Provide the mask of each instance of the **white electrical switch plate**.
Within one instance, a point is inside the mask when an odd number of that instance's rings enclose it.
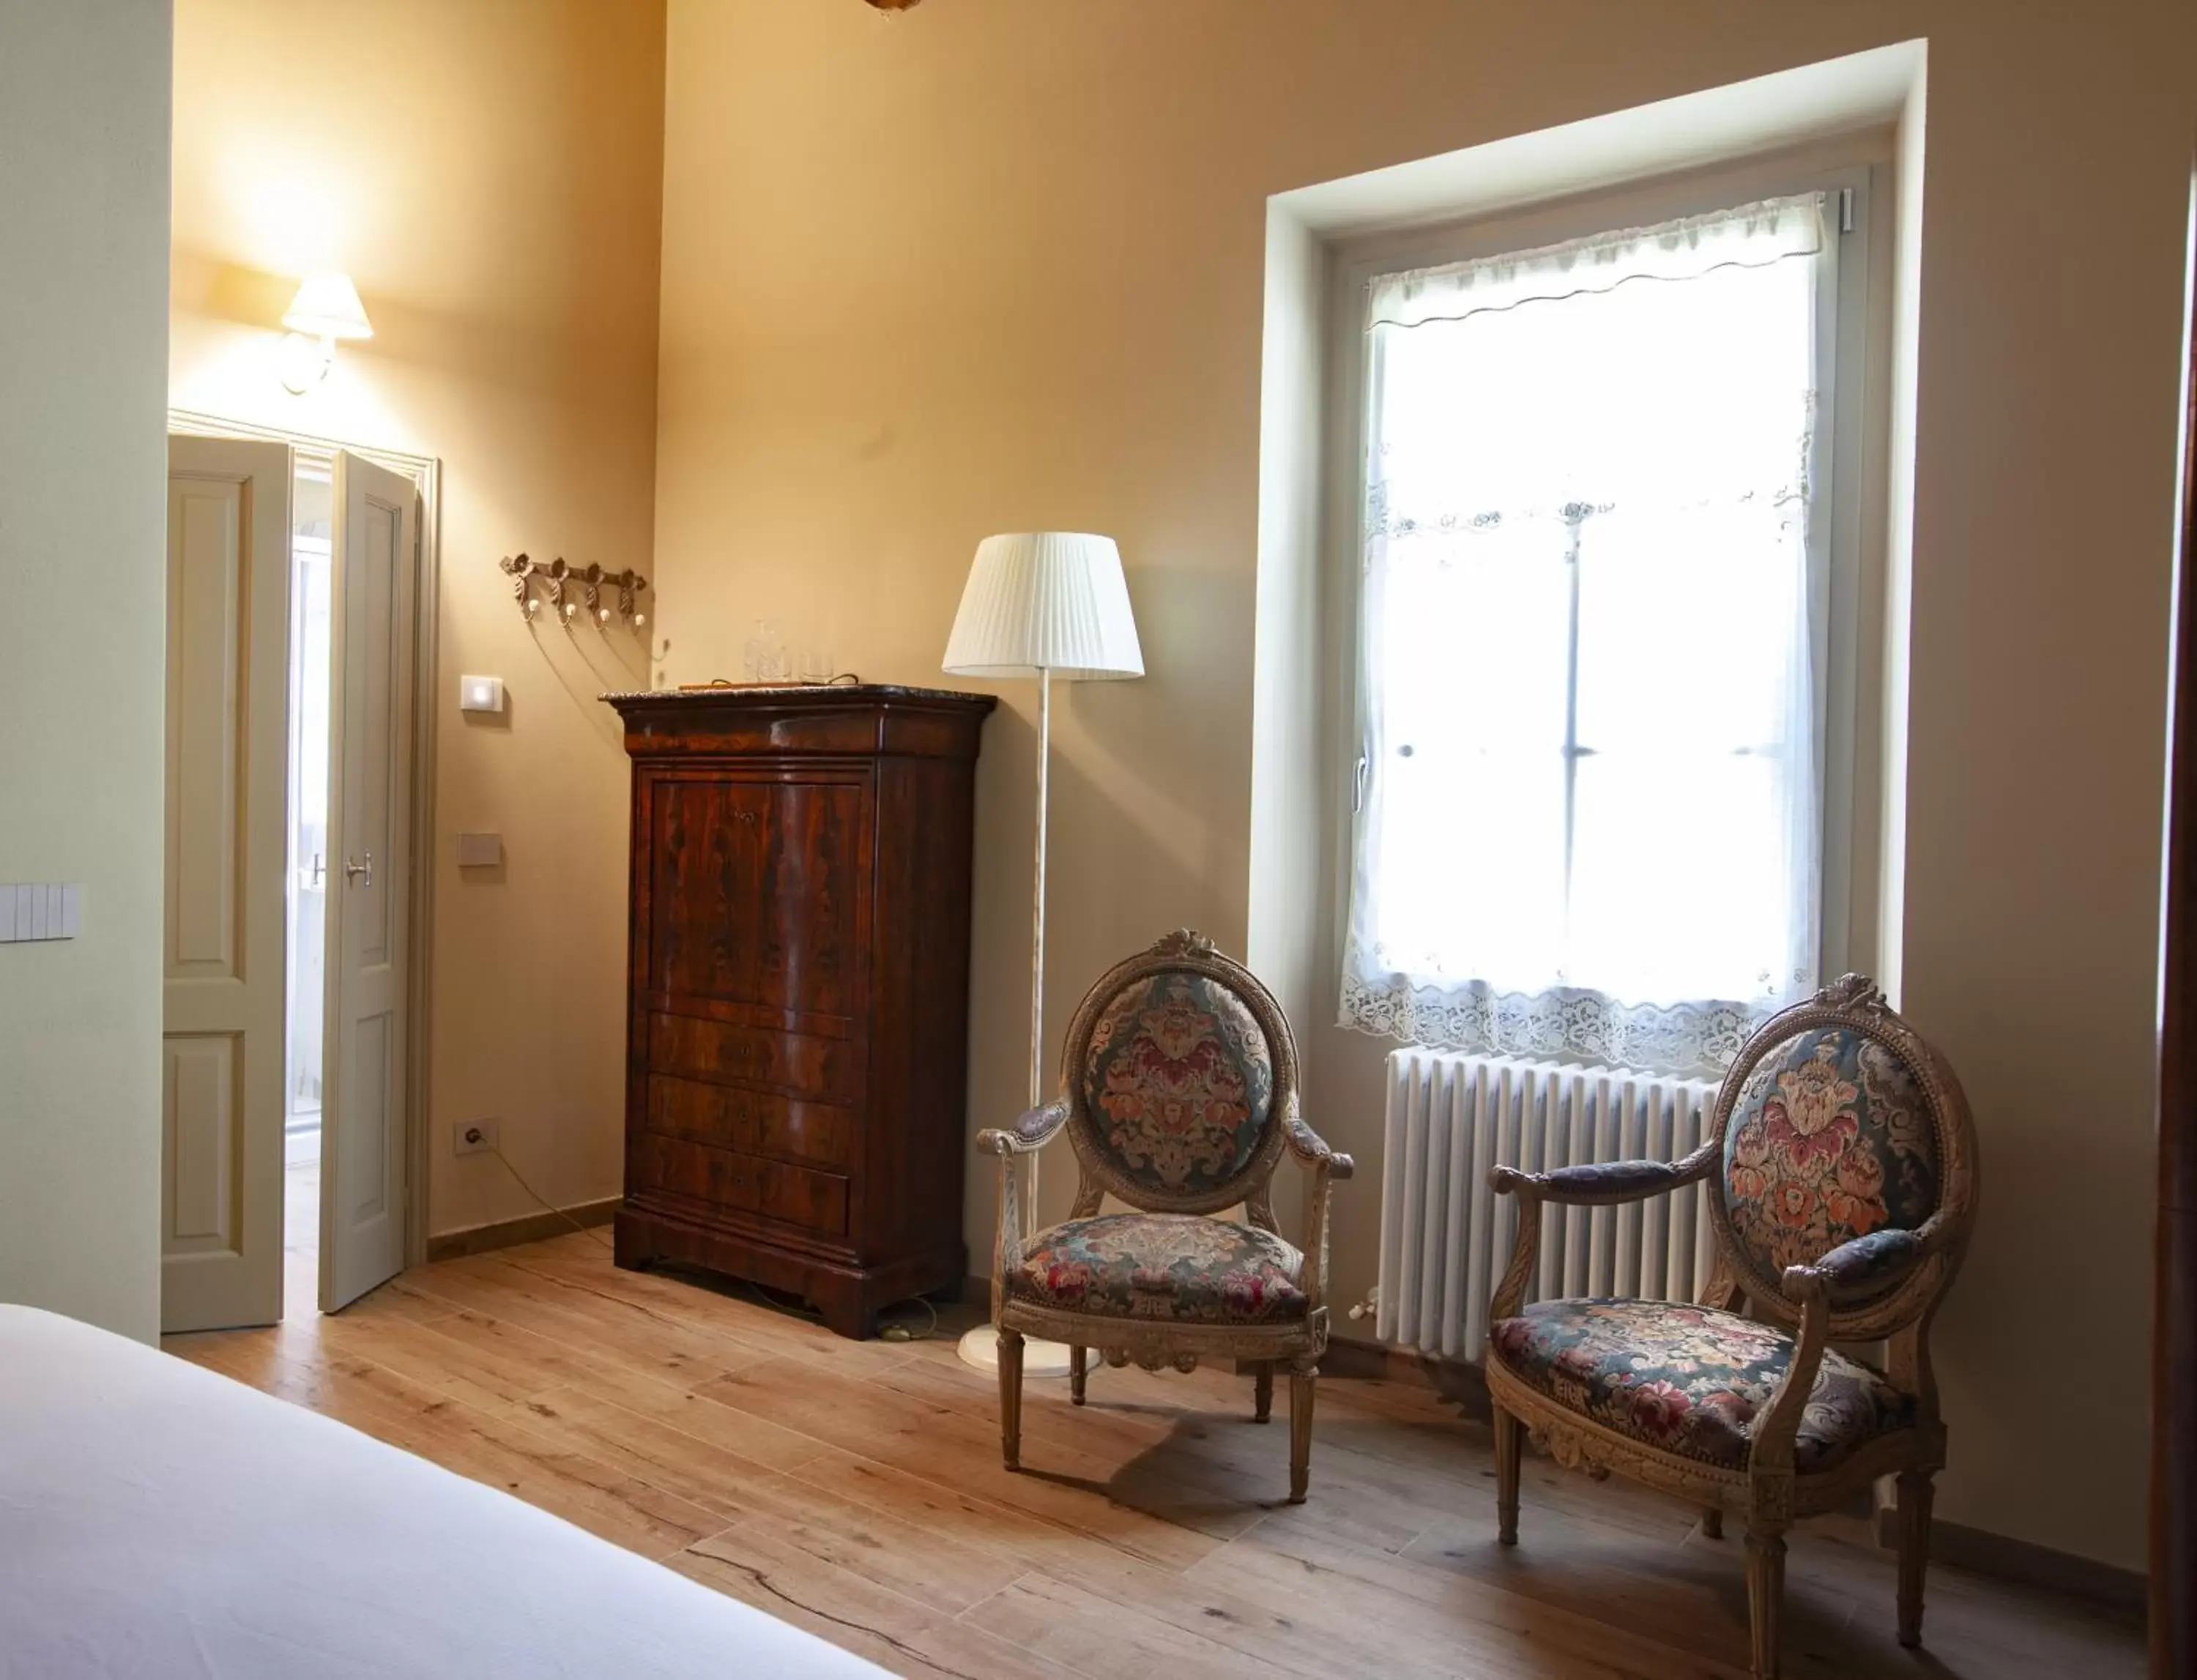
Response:
[[[504,686],[501,677],[467,675],[461,677],[461,711],[488,713],[503,712],[505,701]]]
[[[457,862],[460,868],[496,867],[504,861],[501,832],[482,833],[460,833],[457,844]]]
[[[0,883],[0,942],[46,941],[78,937],[81,922],[81,886],[75,883]]]

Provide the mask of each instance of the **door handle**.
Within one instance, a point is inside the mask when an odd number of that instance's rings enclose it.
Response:
[[[359,880],[362,878],[362,884],[371,885],[373,878],[373,858],[370,850],[364,854],[363,863],[355,863],[346,860],[344,865],[345,872],[348,879]]]

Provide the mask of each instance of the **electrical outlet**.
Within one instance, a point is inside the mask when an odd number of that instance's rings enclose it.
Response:
[[[456,1122],[452,1128],[454,1153],[460,1156],[499,1150],[499,1121],[494,1116]]]

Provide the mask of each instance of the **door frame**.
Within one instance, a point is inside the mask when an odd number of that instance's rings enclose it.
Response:
[[[171,407],[166,414],[170,433],[285,443],[303,461],[329,469],[339,449],[365,459],[411,479],[421,495],[414,600],[414,721],[410,768],[410,843],[413,861],[408,919],[405,1182],[403,1202],[405,1265],[415,1267],[426,1260],[426,1197],[428,1176],[430,1034],[436,820],[435,797],[438,716],[439,547],[442,469],[439,459]]]
[[[2174,565],[2159,1033],[2159,1093],[2153,1312],[2152,1485],[2148,1553],[2150,1671],[2155,1680],[2180,1680],[2197,1661],[2197,198],[2193,198],[2189,252],[2185,263],[2178,526]]]

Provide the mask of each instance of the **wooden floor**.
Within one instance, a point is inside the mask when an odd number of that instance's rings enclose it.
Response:
[[[1064,1381],[1029,1384],[1022,1474],[1000,1469],[993,1381],[959,1364],[951,1341],[847,1343],[797,1317],[678,1276],[618,1272],[594,1232],[409,1272],[338,1317],[296,1316],[276,1329],[171,1338],[171,1350],[489,1483],[905,1674],[965,1677],[1305,1676],[1640,1677],[1642,1680],[1742,1675],[1746,1645],[1740,1543],[1704,1539],[1689,1509],[1528,1460],[1520,1547],[1496,1546],[1489,1436],[1432,1394],[1406,1385],[1322,1379],[1308,1504],[1285,1506],[1287,1424],[1255,1425],[1246,1378],[1097,1370],[1085,1409],[1069,1407]],[[1925,1653],[1896,1647],[1891,1564],[1832,1527],[1796,1535],[1789,1561],[1788,1672],[1794,1676],[2113,1677],[2142,1672],[2140,1630],[2084,1605],[1939,1568],[1932,1572]]]

